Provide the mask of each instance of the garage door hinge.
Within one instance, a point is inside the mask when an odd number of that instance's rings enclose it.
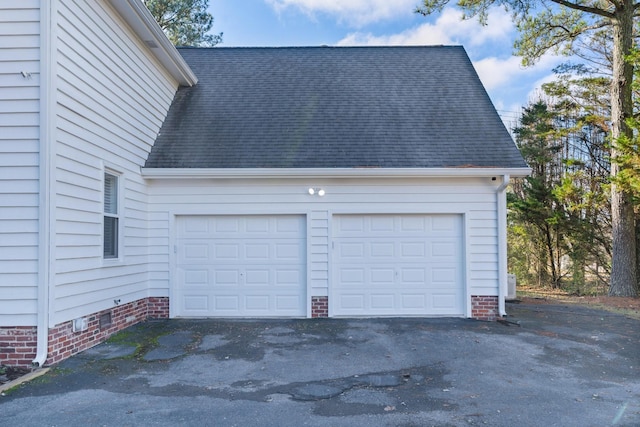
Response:
[[[174,245],[173,250],[174,248],[174,254],[177,254],[177,245]]]

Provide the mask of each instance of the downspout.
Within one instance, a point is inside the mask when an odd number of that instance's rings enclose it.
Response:
[[[35,367],[41,367],[46,363],[48,352],[48,341],[52,277],[53,241],[52,236],[54,216],[53,212],[52,193],[54,174],[52,168],[55,150],[53,146],[54,126],[53,118],[54,114],[55,100],[53,67],[54,53],[55,0],[40,3],[40,59],[39,66],[40,70],[39,135],[39,212],[38,287],[37,320],[37,344],[36,355],[32,363]]]
[[[505,301],[507,290],[508,273],[507,268],[507,214],[506,189],[509,184],[510,179],[510,175],[506,174],[502,176],[502,183],[496,190],[497,206],[498,248],[498,279],[499,289],[498,302],[499,316],[502,317],[506,316]]]

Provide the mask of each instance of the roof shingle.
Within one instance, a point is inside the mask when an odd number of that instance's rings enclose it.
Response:
[[[186,48],[179,51],[200,80],[196,86],[179,89],[145,166],[151,168],[424,168],[471,167],[521,168],[527,166],[495,110],[463,48],[455,46],[432,47]]]

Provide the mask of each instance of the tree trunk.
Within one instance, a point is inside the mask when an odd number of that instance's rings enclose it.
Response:
[[[633,67],[626,59],[631,50],[633,39],[633,24],[634,2],[630,0],[624,0],[622,6],[617,8],[615,17],[612,21],[613,29],[613,70],[611,94],[612,112],[612,143],[611,156],[615,159],[618,153],[617,144],[618,139],[624,136],[631,138],[633,133],[625,121],[632,116],[632,91]],[[614,182],[611,191],[612,227],[612,267],[609,292],[610,296],[637,296],[635,220],[633,206],[630,195]],[[614,181],[619,172],[620,166],[612,161],[611,174]]]
[[[547,255],[546,257],[548,261],[548,265],[551,269],[551,275],[552,287],[557,290],[558,286],[557,277],[555,263],[555,258],[554,249],[550,227],[549,225],[545,225],[545,238],[547,250]]]
[[[640,250],[637,248],[640,248],[640,213],[637,213],[635,218],[636,222],[635,236],[636,240],[636,270],[637,278],[636,276],[637,284],[636,289],[640,289]]]

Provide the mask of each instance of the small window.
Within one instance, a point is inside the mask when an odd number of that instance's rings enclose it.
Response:
[[[105,259],[111,259],[118,258],[119,217],[118,194],[118,176],[105,172],[104,177],[104,237],[103,254]]]

